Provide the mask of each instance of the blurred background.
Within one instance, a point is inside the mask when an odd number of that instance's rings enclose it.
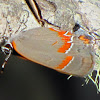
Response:
[[[68,75],[65,75],[60,73],[53,70],[29,61],[21,59],[16,56],[12,55],[8,61],[3,74],[1,75],[0,76],[0,100],[100,100],[100,94],[97,94],[97,92],[96,88],[92,82],[88,82],[90,83],[86,85],[86,83],[82,88],[82,84],[84,84],[85,83],[83,78],[73,77],[68,80],[67,79]],[[0,53],[0,64],[1,66],[4,60],[4,55]]]

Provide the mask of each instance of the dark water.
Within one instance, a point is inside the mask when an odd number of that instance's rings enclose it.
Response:
[[[0,75],[0,100],[100,100],[100,94],[97,94],[95,86],[91,82],[87,85],[81,86],[84,82],[84,79],[80,78],[74,77],[69,80],[67,80],[67,75],[62,74],[50,69],[44,67],[29,61],[21,59],[15,56],[11,56],[11,57],[8,62],[5,69],[4,74]],[[1,53],[0,56],[0,65],[1,65],[4,59],[4,57]]]

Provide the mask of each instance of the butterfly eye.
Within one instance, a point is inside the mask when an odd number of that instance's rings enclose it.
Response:
[[[80,26],[77,22],[73,28],[73,32],[77,31],[80,27]]]

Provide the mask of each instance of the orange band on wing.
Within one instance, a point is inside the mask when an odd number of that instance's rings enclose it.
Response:
[[[64,43],[61,48],[58,49],[58,52],[65,53],[67,49],[68,51],[69,47],[70,49],[71,43],[69,43],[67,42],[71,41],[71,37],[72,37],[70,32],[69,32],[66,34],[70,36],[65,36],[64,34],[66,33],[59,32],[59,36],[62,37],[62,40]]]
[[[16,45],[15,41],[12,41],[12,44],[14,49],[17,53],[21,55],[20,51],[19,53],[16,47]]]
[[[58,42],[57,41],[52,44],[53,45],[54,45]]]
[[[66,44],[62,45],[62,47],[58,49],[58,52],[65,53],[67,49],[68,51],[69,47],[70,49],[71,43],[64,43]]]
[[[79,39],[84,41],[85,44],[89,44],[90,42],[91,41],[87,38],[86,37],[85,35],[81,35],[79,38]]]
[[[72,60],[73,56],[67,56],[58,67],[55,68],[57,69],[62,69]]]
[[[58,36],[63,38],[61,39],[64,43],[58,50],[58,52],[65,53],[67,49],[68,50],[70,47],[71,45],[72,44],[67,42],[71,41],[72,33],[70,32],[67,33],[67,37],[66,35],[63,35],[67,32],[62,30],[58,31],[52,28],[48,28],[53,31],[58,32]],[[56,43],[57,43],[57,42],[56,41]],[[55,43],[54,42],[54,44],[55,44]]]
[[[64,33],[62,34],[66,33],[66,31],[60,30],[56,30],[52,28],[48,28],[52,31],[54,31],[59,33],[60,32]]]
[[[12,41],[12,45],[16,52],[16,45],[14,41]]]
[[[14,49],[17,53],[21,55],[22,56],[17,56],[22,59],[27,60],[26,56],[25,58],[20,52],[19,53],[16,47],[16,43],[13,41],[12,40],[12,45]]]

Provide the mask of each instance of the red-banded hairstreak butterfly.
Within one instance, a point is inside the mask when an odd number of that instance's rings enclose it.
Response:
[[[18,52],[21,55],[29,60],[33,61],[45,66],[56,70],[66,74],[78,76],[83,77],[87,75],[92,71],[94,62],[93,57],[94,59],[93,52],[93,37],[92,37],[89,35],[81,32],[81,34],[77,34],[79,33],[79,31],[74,34],[70,32],[59,30],[58,31],[53,29],[54,28],[50,28],[38,27],[40,28],[36,28],[26,31],[27,32],[22,32],[14,38],[11,38],[11,40],[13,47],[17,53]]]

